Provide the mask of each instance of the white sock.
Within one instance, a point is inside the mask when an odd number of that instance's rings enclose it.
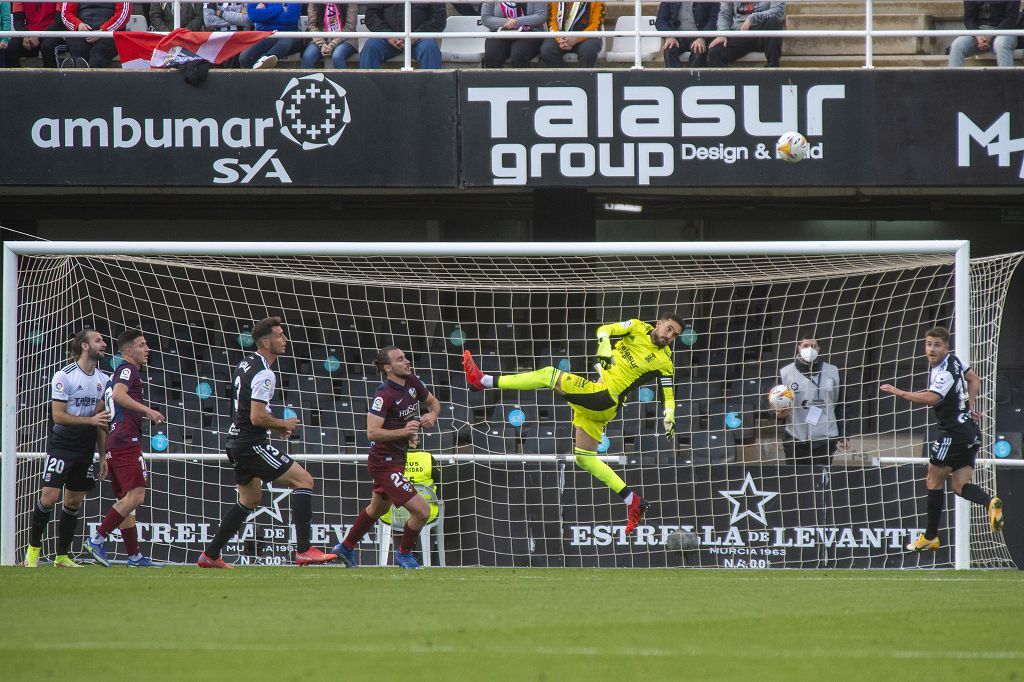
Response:
[[[93,532],[90,539],[93,544],[103,544],[105,541],[105,536],[100,536],[97,532]]]
[[[494,388],[494,380],[493,376],[488,374],[484,374],[481,379],[481,384],[486,388]]]
[[[135,554],[130,556],[129,559],[136,561],[140,560],[143,556],[141,552]]]
[[[635,493],[631,492],[624,498],[624,502],[628,505],[627,506],[631,504],[632,501]]]

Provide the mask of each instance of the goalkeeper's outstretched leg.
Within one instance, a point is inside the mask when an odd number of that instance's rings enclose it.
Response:
[[[640,495],[631,491],[627,485],[598,455],[597,449],[606,425],[617,413],[618,403],[604,385],[550,366],[519,374],[494,376],[482,372],[473,359],[470,351],[464,351],[463,364],[468,383],[475,391],[496,388],[507,390],[527,390],[552,389],[572,406],[575,431],[575,444],[574,451],[576,464],[621,496],[628,507],[627,534],[632,533],[640,522],[649,505]]]

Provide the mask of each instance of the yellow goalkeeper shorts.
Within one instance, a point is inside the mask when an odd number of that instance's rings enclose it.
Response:
[[[611,395],[606,386],[575,374],[563,372],[559,378],[559,386],[573,411],[573,425],[582,430],[596,440],[600,442],[606,426],[616,415],[618,410],[617,399]]]

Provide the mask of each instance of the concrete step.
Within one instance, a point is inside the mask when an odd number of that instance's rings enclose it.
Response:
[[[793,30],[863,30],[865,25],[864,15],[851,14],[812,14],[810,15],[798,15],[787,18],[787,28]],[[934,22],[930,16],[918,14],[891,14],[879,15],[875,14],[873,20],[873,28],[881,30],[908,30],[917,29],[924,30],[933,28]]]
[[[876,17],[882,14],[915,14],[928,15],[936,18],[962,20],[963,14],[963,2],[959,0],[912,0],[905,2],[897,0],[876,0],[873,4],[873,13]],[[865,13],[865,0],[851,0],[839,2],[792,2],[787,5],[787,16],[822,14],[855,14],[863,17]]]
[[[858,55],[862,57],[865,53],[865,41],[861,38],[831,38],[818,37],[812,38],[786,39],[783,49],[784,55]],[[872,52],[876,55],[908,55],[931,54],[935,51],[932,39],[918,37],[906,37],[904,38],[874,38]]]
[[[820,38],[788,39],[784,51],[794,55],[864,55],[865,43],[861,38]],[[788,17],[787,28],[794,30],[850,30],[863,29],[864,16],[848,14],[825,15],[820,13]],[[908,55],[935,52],[933,40],[926,37],[875,38],[873,51],[877,54],[904,54]],[[925,30],[934,27],[931,17],[919,14],[889,14],[875,16],[875,28],[884,30],[913,29]]]

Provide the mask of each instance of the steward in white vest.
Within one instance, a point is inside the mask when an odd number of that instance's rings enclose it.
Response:
[[[793,409],[775,411],[777,417],[787,419],[785,429],[786,435],[783,445],[788,459],[795,464],[828,465],[836,447],[848,447],[849,442],[845,435],[845,422],[836,412],[842,405],[842,387],[839,368],[818,358],[819,346],[814,337],[805,337],[798,342],[796,360],[780,369],[780,383],[790,387],[795,397]]]

